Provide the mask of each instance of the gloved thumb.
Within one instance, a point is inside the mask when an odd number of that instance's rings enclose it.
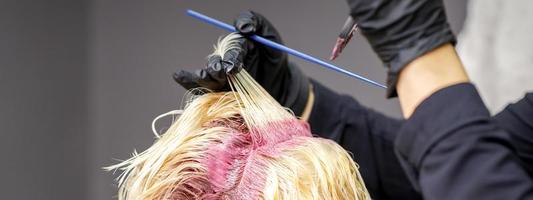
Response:
[[[242,34],[247,36],[252,35],[256,33],[259,27],[257,27],[262,25],[260,23],[259,25],[258,17],[251,11],[246,11],[244,12],[243,12],[236,18],[234,22],[234,26],[238,32]]]
[[[188,90],[189,89],[200,87],[198,83],[199,77],[191,72],[180,69],[181,70],[179,70],[173,74],[173,79],[179,84],[183,87]]]

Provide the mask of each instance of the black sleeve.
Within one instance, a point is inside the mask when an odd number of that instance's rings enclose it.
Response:
[[[503,199],[509,200],[518,199],[533,199],[533,186],[532,181],[521,164],[511,143],[509,134],[494,123],[491,119],[487,110],[473,85],[467,83],[463,83],[444,88],[431,95],[418,106],[413,114],[405,123],[398,134],[395,144],[399,159],[413,185],[420,190],[425,199]]]
[[[523,99],[514,104],[508,106],[493,118],[494,122],[500,127],[510,134],[513,147],[515,148],[518,156],[521,160],[530,177],[533,177],[533,93],[528,93]]]
[[[337,94],[313,80],[315,100],[309,121],[313,133],[319,136],[331,139],[336,141],[348,151],[352,153],[355,161],[359,164],[361,173],[372,198],[377,200],[388,199],[410,199],[414,200],[421,199],[420,194],[414,190],[398,162],[393,149],[393,142],[396,134],[403,121],[390,118],[365,107],[361,105],[351,97]]]

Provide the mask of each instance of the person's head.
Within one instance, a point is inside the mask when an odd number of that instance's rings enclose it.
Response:
[[[348,153],[341,146],[330,140],[311,136],[308,123],[299,120],[281,106],[243,70],[235,74],[228,76],[233,92],[208,93],[198,96],[189,102],[182,114],[171,126],[150,148],[134,157],[108,169],[120,169],[125,172],[119,177],[120,190],[119,199],[361,199],[370,199],[356,165]],[[220,41],[216,53],[223,55],[229,49],[233,48],[232,41],[240,35],[232,34]]]

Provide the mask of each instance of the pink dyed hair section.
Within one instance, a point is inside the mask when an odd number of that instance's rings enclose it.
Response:
[[[207,174],[212,193],[206,194],[205,199],[223,199],[228,196],[231,199],[258,199],[265,185],[266,179],[267,166],[261,158],[264,156],[274,157],[280,154],[279,149],[295,147],[299,144],[290,140],[295,137],[312,137],[309,126],[306,122],[299,121],[295,118],[290,118],[279,122],[270,122],[267,126],[243,130],[235,129],[235,133],[219,144],[214,145],[209,148],[207,158],[204,163],[207,168]]]

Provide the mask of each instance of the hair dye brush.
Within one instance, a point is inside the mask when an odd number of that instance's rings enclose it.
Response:
[[[354,35],[354,33],[358,32],[358,29],[357,24],[354,19],[350,16],[349,16],[345,22],[338,37],[334,46],[331,53],[330,60],[334,60],[335,59],[341,54],[343,50],[352,38]]]
[[[233,92],[209,93],[197,96],[188,103],[181,115],[164,134],[158,137],[156,142],[148,149],[119,164],[104,168],[108,170],[121,170],[122,174],[118,177],[119,187],[119,199],[288,199],[347,199],[366,200],[370,199],[357,166],[346,151],[333,141],[312,136],[308,124],[299,120],[270,96],[244,69],[228,77]],[[228,51],[239,46],[235,43],[241,36],[237,34],[230,34],[219,41],[214,54],[222,56]]]

